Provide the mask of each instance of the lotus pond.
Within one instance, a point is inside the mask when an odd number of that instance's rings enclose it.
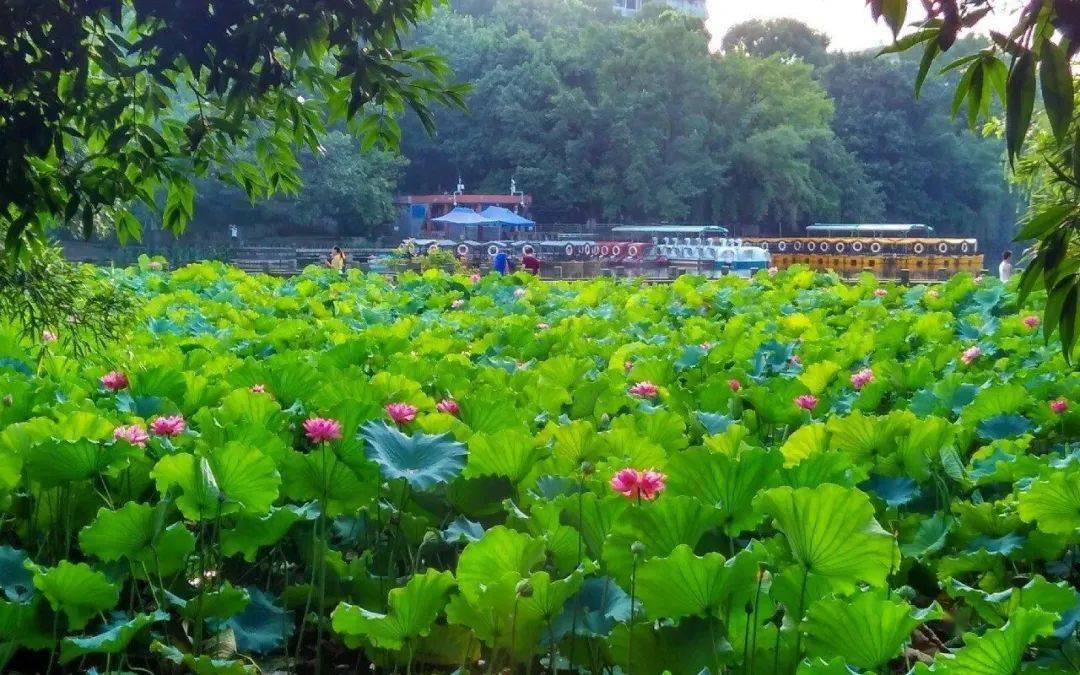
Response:
[[[1079,671],[1080,379],[1038,327],[1043,295],[1018,308],[1013,289],[962,275],[934,288],[880,285],[869,276],[852,285],[802,268],[746,280],[685,277],[665,286],[615,282],[543,283],[523,277],[405,276],[393,286],[380,276],[310,270],[290,280],[253,276],[216,264],[199,264],[167,273],[149,265],[99,273],[134,294],[140,307],[124,342],[77,358],[55,334],[32,346],[0,327],[0,671],[182,673],[328,672],[849,673],[1074,673]]]

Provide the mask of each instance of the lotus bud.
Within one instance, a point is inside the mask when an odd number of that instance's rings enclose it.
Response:
[[[427,531],[423,538],[422,545],[427,545],[439,542],[441,539],[440,535],[434,531]]]
[[[10,394],[8,394],[3,397],[2,402],[4,407],[11,407],[13,404],[13,396]]]
[[[630,548],[631,551],[634,556],[640,556],[644,554],[646,550],[645,545],[640,541],[635,541]]]
[[[748,601],[745,606],[744,608],[744,612],[748,615],[749,615],[753,614],[754,608],[754,606],[752,602]]]
[[[786,611],[784,604],[780,603],[777,607],[776,611],[769,621],[778,629],[781,628]]]
[[[604,413],[599,417],[600,426],[606,426],[610,421],[610,416],[608,413]]]
[[[587,477],[593,475],[595,472],[595,466],[591,462],[587,461],[583,461],[581,465],[581,469],[582,475]]]
[[[516,589],[518,596],[526,598],[532,597],[533,593],[533,588],[529,580],[523,578],[517,585]]]

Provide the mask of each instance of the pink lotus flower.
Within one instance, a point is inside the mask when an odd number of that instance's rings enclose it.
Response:
[[[186,423],[183,415],[176,415],[167,417],[158,417],[151,422],[150,429],[153,434],[160,436],[175,437],[183,433],[186,427]]]
[[[630,360],[625,360],[623,365],[624,369],[626,372],[630,372],[632,370],[634,363]]]
[[[341,439],[342,437],[342,430],[340,422],[334,419],[324,418],[311,418],[304,421],[303,426],[306,437],[313,443],[319,443]]]
[[[456,416],[460,413],[460,408],[456,401],[450,398],[446,398],[438,402],[435,408],[440,412]]]
[[[737,379],[732,378],[728,380],[728,385],[732,392],[736,393],[740,391],[742,387],[741,382]]]
[[[537,324],[537,329],[540,330],[546,330],[550,328],[550,324],[543,322]]]
[[[798,396],[794,400],[794,404],[800,408],[811,412],[819,403],[819,399],[815,396],[808,394]]]
[[[778,267],[774,266],[770,266],[767,271],[769,276],[771,277],[775,277],[778,273],[779,272]]]
[[[639,488],[642,498],[648,501],[654,500],[656,496],[666,488],[666,475],[651,469],[641,472],[639,479]]]
[[[788,360],[790,364],[800,364],[803,362],[802,361],[801,357],[797,354],[793,354]]]
[[[111,391],[119,391],[128,387],[129,383],[125,374],[119,371],[111,371],[99,379],[103,386]]]
[[[385,410],[392,420],[399,425],[403,425],[413,421],[417,414],[418,410],[415,406],[402,402],[396,402],[385,405]]]
[[[1023,320],[1024,325],[1032,329],[1040,325],[1041,320],[1039,316],[1035,315],[1027,315]]]
[[[982,355],[982,350],[977,346],[973,346],[962,352],[961,359],[965,365],[969,365]]]
[[[707,342],[702,342],[699,346],[699,348],[706,352],[711,351],[714,345],[710,342],[706,341]]]
[[[653,383],[649,381],[643,381],[634,385],[629,389],[629,393],[636,396],[644,398],[651,398],[656,396],[659,392],[659,388]]]
[[[56,333],[50,330],[43,330],[41,337],[43,343],[47,344],[51,344],[56,342],[58,338]]]
[[[666,488],[666,478],[664,474],[651,469],[643,472],[630,468],[624,468],[616,473],[612,478],[610,484],[613,490],[629,498],[641,498],[648,501],[655,499],[657,495]]]
[[[874,290],[874,295],[879,298],[884,297],[888,295],[888,291],[882,288],[878,288]]]
[[[941,296],[938,291],[933,289],[931,289],[926,292],[926,296],[931,299],[937,299]]]
[[[1064,414],[1068,408],[1068,401],[1063,397],[1050,401],[1049,406],[1052,412],[1059,415]]]
[[[525,296],[527,291],[523,288],[518,287],[514,291],[514,297],[517,298],[521,298]]]
[[[475,284],[480,282],[481,280],[481,275],[479,274],[472,274],[469,278],[471,283]]]
[[[249,388],[249,392],[256,394],[263,394],[268,393],[265,384],[254,384]]]
[[[451,306],[452,309],[459,309],[465,306],[465,300],[459,298],[452,301]]]
[[[873,371],[869,368],[864,368],[851,375],[850,381],[856,390],[860,390],[867,384],[874,381],[875,377]]]
[[[119,426],[114,429],[114,438],[118,440],[124,440],[135,446],[144,447],[149,438],[148,434],[144,428],[138,425],[131,425],[127,426]]]

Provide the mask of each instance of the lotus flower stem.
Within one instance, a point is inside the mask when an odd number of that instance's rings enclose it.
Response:
[[[751,661],[749,673],[752,675],[753,671],[753,658],[757,651],[757,639],[759,624],[759,614],[761,594],[764,576],[766,569],[764,564],[759,563],[758,577],[753,610],[753,634],[751,646]]]
[[[633,663],[633,651],[634,635],[633,631],[634,627],[636,603],[636,586],[637,554],[635,553],[632,564],[631,577],[630,610],[629,633],[627,644],[627,671],[628,675],[632,675]]]
[[[549,658],[549,668],[553,675],[558,675],[558,665],[556,659],[556,642],[551,622],[551,617],[547,616],[547,625],[549,636],[550,647]],[[531,673],[532,662],[530,661],[528,670]],[[576,619],[576,611],[575,613],[575,621]]]
[[[579,484],[579,488],[577,497],[578,517],[578,525],[577,532],[578,536],[577,547],[577,559],[575,568],[580,568],[583,556],[583,536],[582,532],[583,512],[583,496],[585,489],[585,469],[583,466]],[[575,652],[576,642],[576,630],[580,606],[580,602],[575,599],[574,609],[572,617],[571,638],[569,653],[571,660]]]
[[[800,590],[799,603],[798,611],[795,618],[796,637],[795,648],[795,663],[799,662],[801,646],[801,630],[799,626],[803,618],[803,614],[805,607],[805,598],[809,569],[804,567],[804,573],[802,579]]]
[[[316,571],[318,575],[318,594],[317,614],[315,675],[322,675],[322,650],[326,592],[326,549],[328,545],[326,512],[327,506],[328,479],[327,474],[327,443],[320,443],[322,455],[321,472],[321,492],[319,508],[318,529],[319,534],[316,540],[320,544],[319,551],[318,567]]]

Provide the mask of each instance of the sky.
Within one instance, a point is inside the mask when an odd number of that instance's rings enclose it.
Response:
[[[750,19],[768,19],[784,17],[796,18],[816,29],[829,35],[832,41],[831,49],[850,51],[883,46],[891,42],[891,31],[882,23],[874,24],[865,0],[707,0],[709,15],[707,25],[713,37],[714,46],[718,46],[720,39],[731,26]],[[986,19],[986,30],[993,29],[999,30],[1011,24],[1009,11]],[[909,20],[922,18],[921,3],[912,1],[912,10],[918,9],[918,16],[909,16]],[[1020,0],[1004,0],[1007,5],[1018,5]]]

